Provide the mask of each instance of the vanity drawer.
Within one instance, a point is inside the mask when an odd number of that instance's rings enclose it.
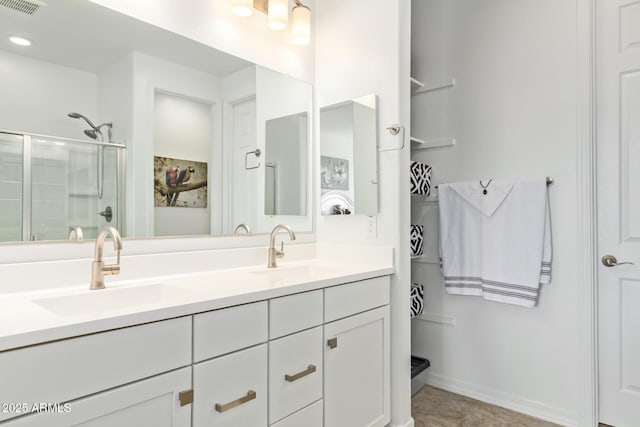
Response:
[[[191,358],[191,317],[183,317],[164,321],[69,339],[0,353],[0,402],[40,403],[45,402],[64,402],[181,367],[189,365]],[[21,414],[0,412],[1,421]]]
[[[273,423],[322,398],[323,388],[323,329],[322,326],[269,342],[269,422]]]
[[[324,314],[324,321],[326,323],[378,307],[389,304],[390,298],[390,280],[388,276],[374,278],[337,286],[325,289]]]
[[[313,404],[293,414],[271,426],[272,427],[323,427],[323,401],[319,400]]]
[[[268,320],[268,308],[266,300],[254,303],[233,307],[200,314],[194,316],[194,346],[193,361],[197,362],[225,354],[261,343],[266,342],[268,338],[267,324]]]
[[[240,427],[262,427],[267,425],[267,344],[258,346],[194,365],[193,384],[194,388],[193,415],[193,426]]]
[[[274,339],[306,329],[321,325],[323,322],[323,290],[306,292],[273,299],[269,301],[270,306],[269,315],[269,338]]]

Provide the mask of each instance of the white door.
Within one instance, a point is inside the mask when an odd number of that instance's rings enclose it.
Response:
[[[232,219],[231,230],[241,223],[247,224],[254,232],[257,224],[257,172],[263,169],[248,169],[256,166],[263,159],[247,153],[256,150],[257,145],[256,122],[256,101],[253,99],[233,105],[233,170],[232,207],[233,211],[230,215]]]
[[[324,373],[325,427],[379,427],[386,426],[390,420],[389,363],[389,307],[385,306],[324,325],[325,349],[325,362]]]
[[[599,393],[600,422],[618,427],[640,427],[640,0],[598,0],[596,31],[597,96],[598,226],[599,280]],[[612,258],[602,259],[606,254],[617,258],[618,266]],[[636,263],[622,265],[623,261]]]

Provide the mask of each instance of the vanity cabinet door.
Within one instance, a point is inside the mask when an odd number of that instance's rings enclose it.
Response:
[[[324,325],[325,355],[324,377],[325,391],[324,399],[325,411],[325,427],[346,427],[385,426],[390,420],[390,402],[389,383],[390,379],[389,316],[389,306],[379,308]]]
[[[66,427],[70,426],[95,427],[138,427],[143,426],[166,427],[187,427],[191,425],[191,405],[180,405],[179,392],[191,389],[191,367],[182,369],[123,386],[66,404],[52,405],[47,409],[43,408],[41,412],[13,419],[3,423],[3,427]]]
[[[193,383],[194,387],[193,418],[193,427],[267,427],[267,343],[251,348],[194,365]]]

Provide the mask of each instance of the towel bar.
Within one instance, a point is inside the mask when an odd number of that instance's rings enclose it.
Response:
[[[548,188],[554,184],[554,179],[551,177],[547,176],[546,179],[546,184]],[[433,188],[437,189],[440,187],[437,185]]]

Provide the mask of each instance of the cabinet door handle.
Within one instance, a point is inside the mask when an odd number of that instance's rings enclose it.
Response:
[[[194,389],[189,389],[191,390],[187,390],[179,392],[179,398],[180,406],[184,406],[193,403],[194,397]]]
[[[249,390],[246,395],[238,399],[225,404],[221,404],[217,403],[215,405],[215,411],[222,413],[229,410],[248,402],[255,399],[257,395],[255,391]]]
[[[327,341],[327,346],[328,344],[329,348],[333,349],[337,347],[337,338],[332,338]]]
[[[313,373],[316,372],[316,366],[314,365],[308,365],[307,369],[294,375],[291,375],[285,374],[285,380],[288,382],[293,382],[304,377]]]

